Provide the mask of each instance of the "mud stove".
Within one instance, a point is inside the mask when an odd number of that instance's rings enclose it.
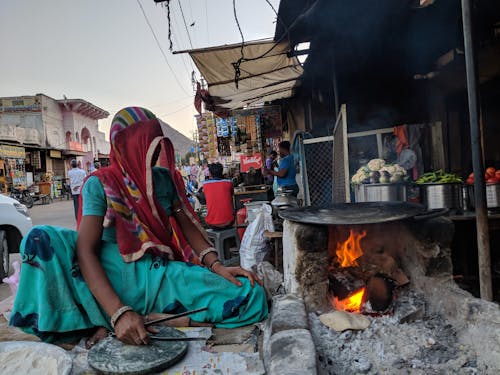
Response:
[[[301,296],[309,313],[309,324],[316,345],[320,374],[385,373],[439,374],[444,373],[498,373],[500,369],[500,313],[497,305],[477,299],[456,286],[453,280],[450,246],[455,228],[450,220],[442,216],[445,212],[426,212],[422,206],[408,203],[359,203],[338,205],[328,209],[310,208],[288,209],[281,214],[284,219],[283,240],[283,260],[285,287],[287,293]],[[329,329],[320,323],[318,316],[336,309],[370,316],[371,324],[366,330],[337,332]]]

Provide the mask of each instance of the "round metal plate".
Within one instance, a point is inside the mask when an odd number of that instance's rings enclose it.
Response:
[[[355,203],[337,204],[327,208],[311,207],[291,208],[280,212],[280,216],[284,219],[300,223],[320,225],[353,225],[370,224],[402,220],[416,216],[425,212],[425,207],[419,204],[402,202],[367,202],[365,203]]]
[[[88,353],[88,359],[89,365],[100,373],[105,374],[123,374],[132,375],[147,374],[159,372],[177,363],[183,358],[187,351],[189,344],[185,341],[162,341],[152,340],[151,344],[146,346],[138,346],[126,345],[117,339],[112,337],[108,337],[95,345]],[[158,327],[159,331],[155,336],[170,337],[186,337],[184,333],[174,328],[162,326],[164,327]]]

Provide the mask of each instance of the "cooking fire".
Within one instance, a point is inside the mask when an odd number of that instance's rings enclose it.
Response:
[[[370,235],[365,229],[351,229],[347,230],[337,227],[331,227],[329,231],[329,243],[331,260],[329,268],[329,286],[332,304],[335,310],[369,314],[381,314],[391,312],[391,307],[394,300],[396,287],[406,285],[409,281],[400,268],[394,258],[385,252],[383,247],[369,249],[369,241],[363,241]]]

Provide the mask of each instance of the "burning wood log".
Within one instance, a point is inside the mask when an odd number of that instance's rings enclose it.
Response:
[[[364,280],[360,278],[353,274],[355,270],[352,268],[345,268],[341,269],[338,269],[330,272],[328,276],[329,278],[329,284],[330,292],[336,297],[342,300],[348,297],[365,286]]]

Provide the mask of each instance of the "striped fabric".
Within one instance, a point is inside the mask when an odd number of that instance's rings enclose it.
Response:
[[[127,127],[141,121],[145,121],[157,118],[152,112],[144,108],[140,107],[128,107],[119,111],[113,118],[111,127],[110,132],[111,144],[113,144],[114,139],[117,133]]]

